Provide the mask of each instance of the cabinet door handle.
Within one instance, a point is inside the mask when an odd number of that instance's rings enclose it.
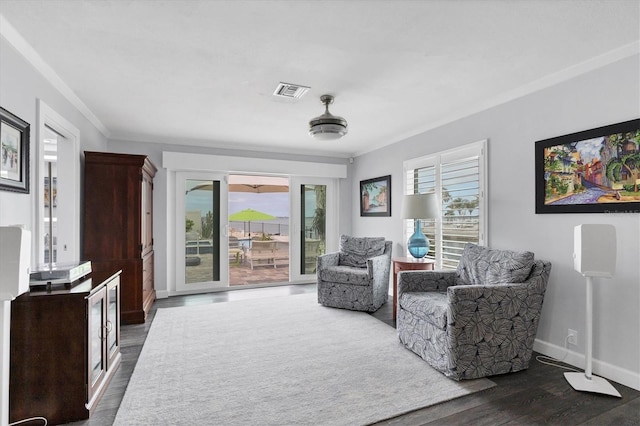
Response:
[[[110,334],[112,332],[113,328],[113,324],[109,319],[106,323],[105,330],[106,328],[107,334]]]

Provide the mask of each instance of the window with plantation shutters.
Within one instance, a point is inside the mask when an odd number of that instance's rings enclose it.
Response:
[[[436,192],[441,203],[441,217],[436,219],[421,219],[422,232],[429,238],[430,245],[427,257],[436,261],[436,269],[456,269],[464,245],[469,242],[486,246],[487,221],[486,194],[486,140],[455,149],[416,159],[405,161],[404,167],[406,175],[405,194]],[[406,220],[404,226],[405,235],[407,240],[414,231],[414,220]]]

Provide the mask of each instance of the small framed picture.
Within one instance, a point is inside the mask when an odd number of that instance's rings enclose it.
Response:
[[[360,181],[360,216],[391,216],[391,175]]]
[[[640,213],[640,119],[628,121],[539,141],[535,143],[536,193],[536,213]]]
[[[29,193],[29,124],[23,120],[4,109],[0,107],[0,190],[10,191],[24,193]]]

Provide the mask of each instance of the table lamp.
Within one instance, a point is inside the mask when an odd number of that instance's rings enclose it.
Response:
[[[404,196],[403,201],[402,215],[403,219],[414,219],[414,232],[409,239],[407,244],[408,250],[414,258],[423,258],[429,252],[429,240],[423,233],[421,229],[421,219],[428,219],[440,217],[440,207],[437,197],[435,193],[426,193],[424,194],[409,194]]]

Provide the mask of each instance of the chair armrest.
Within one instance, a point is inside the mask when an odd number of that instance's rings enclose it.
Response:
[[[323,269],[332,266],[337,266],[339,262],[339,255],[338,251],[333,253],[329,253],[317,257],[317,269]]]
[[[373,271],[383,269],[389,265],[390,265],[390,260],[388,254],[384,254],[376,256],[367,259],[367,267],[369,276],[373,276]]]
[[[449,322],[456,323],[456,314],[459,310],[463,315],[468,316],[463,312],[476,311],[483,316],[492,318],[489,323],[498,320],[510,320],[519,315],[526,322],[530,322],[539,317],[544,297],[544,290],[540,291],[539,286],[530,286],[526,283],[504,283],[489,285],[464,285],[452,286],[447,289],[448,297],[451,308]]]
[[[426,271],[416,270],[414,271],[402,271],[398,273],[397,283],[398,301],[404,292],[446,291],[447,288],[455,285],[456,271]]]

